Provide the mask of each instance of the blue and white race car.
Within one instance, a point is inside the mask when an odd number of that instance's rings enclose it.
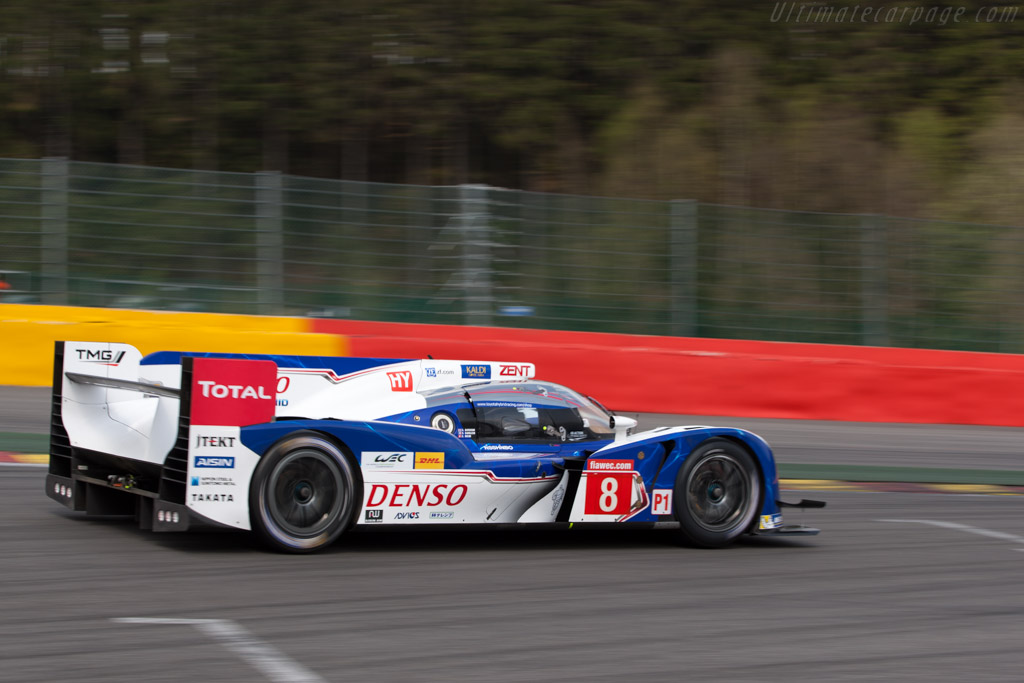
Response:
[[[276,550],[308,553],[328,546],[344,533],[392,525],[550,525],[601,524],[673,528],[684,542],[705,547],[725,546],[745,534],[815,534],[817,529],[782,523],[782,506],[821,507],[819,501],[781,502],[775,462],[767,442],[741,429],[698,426],[660,428],[633,434],[636,420],[610,413],[600,403],[563,386],[534,379],[535,369],[531,363],[161,352],[146,356],[128,344],[66,341],[56,344],[48,496],[86,514],[133,514],[144,529],[182,532],[191,526],[210,525],[254,531]]]

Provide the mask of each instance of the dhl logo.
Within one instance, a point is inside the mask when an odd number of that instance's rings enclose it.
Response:
[[[444,452],[417,452],[415,454],[414,469],[444,469]]]

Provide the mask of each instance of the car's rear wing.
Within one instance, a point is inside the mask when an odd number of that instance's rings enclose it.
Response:
[[[127,344],[84,342],[57,342],[55,350],[49,469],[46,485],[47,495],[74,509],[94,514],[135,514],[143,528],[158,530],[185,530],[194,519],[224,524],[219,511],[233,512],[222,505],[215,515],[204,514],[203,506],[190,504],[188,491],[202,480],[193,472],[206,450],[215,443],[210,435],[274,420],[277,366],[265,359],[182,357],[174,367],[142,369],[140,352]],[[236,510],[228,525],[247,529],[248,519]]]

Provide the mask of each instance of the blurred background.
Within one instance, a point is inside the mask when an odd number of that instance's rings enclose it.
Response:
[[[1014,4],[981,4],[604,0],[589,2],[325,2],[6,0],[0,8],[0,270],[0,301],[294,315],[1015,352],[1024,351],[1024,82],[1024,18]]]

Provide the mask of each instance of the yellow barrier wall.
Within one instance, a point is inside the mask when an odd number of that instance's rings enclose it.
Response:
[[[348,355],[348,342],[344,336],[312,333],[309,321],[301,318],[68,307],[0,304],[0,385],[49,386],[52,380],[54,342],[59,340],[123,342],[135,346],[144,354],[163,350],[338,356]]]

